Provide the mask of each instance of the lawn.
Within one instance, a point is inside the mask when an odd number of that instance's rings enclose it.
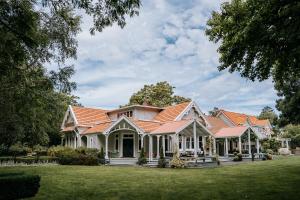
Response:
[[[27,167],[10,167],[0,168],[0,173],[23,171],[27,173],[41,175],[41,187],[35,199],[86,199],[90,200],[97,199],[184,199],[250,199],[254,200],[281,199],[300,199],[300,157],[295,156],[269,161],[262,161],[251,163],[244,163],[232,166],[222,166],[217,168],[195,169],[164,169],[137,167],[94,166],[49,166]]]

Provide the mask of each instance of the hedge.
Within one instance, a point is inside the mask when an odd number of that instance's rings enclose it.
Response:
[[[17,173],[14,174],[12,173],[8,174],[2,174],[0,177],[0,189],[1,187],[0,194],[0,199],[7,200],[25,198],[30,197],[34,197],[37,192],[38,192],[40,185],[40,176],[36,175],[29,175]]]
[[[75,153],[71,153],[67,154],[64,154],[59,156],[58,159],[58,163],[62,165],[98,165],[99,161],[97,157],[92,155],[86,155]]]
[[[27,164],[42,163],[56,162],[57,160],[57,158],[56,157],[44,156],[37,157],[33,156],[28,156],[24,157],[15,157],[17,158],[11,157],[0,157],[0,162],[1,164],[6,162],[11,161],[15,163],[23,163]]]

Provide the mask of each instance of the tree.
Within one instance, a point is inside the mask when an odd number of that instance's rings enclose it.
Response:
[[[295,149],[296,147],[300,147],[300,125],[294,125],[290,124],[286,126],[285,126],[283,130],[283,134],[282,137],[285,138],[291,138],[291,148]]]
[[[159,82],[155,84],[148,85],[144,85],[144,87],[130,97],[129,104],[125,105],[133,105],[137,104],[141,105],[145,103],[149,104],[149,105],[161,107],[169,106],[173,104],[176,104],[184,102],[191,101],[191,99],[175,95],[173,89],[176,87],[171,86],[168,82],[164,81],[165,82]]]
[[[36,144],[47,145],[49,142],[54,144],[60,141],[59,129],[62,118],[68,104],[77,103],[76,98],[71,94],[72,90],[76,89],[76,84],[70,81],[70,77],[74,74],[74,70],[72,66],[65,66],[66,60],[71,59],[76,59],[77,45],[76,37],[80,30],[80,17],[79,10],[93,18],[94,24],[89,31],[93,34],[97,31],[101,31],[106,27],[116,23],[123,28],[125,24],[125,17],[137,15],[140,4],[139,0],[126,0],[122,1],[104,0],[93,1],[81,0],[64,1],[50,0],[34,1],[36,0],[2,0],[0,4],[0,106],[0,143],[7,147],[7,148],[18,141],[25,142],[32,146]],[[58,72],[47,72],[45,65],[47,63],[53,65],[57,65],[59,68]]]
[[[209,115],[216,117],[220,110],[218,107],[214,107],[213,110],[209,111]]]
[[[275,87],[281,99],[277,101],[277,109],[282,112],[282,117],[284,117],[285,124],[291,122],[296,123],[300,123],[300,119],[299,114],[293,115],[293,113],[300,113],[299,101],[300,97],[300,39],[299,35],[300,29],[300,17],[299,13],[300,7],[300,2],[295,0],[280,1],[276,0],[271,0],[267,1],[261,0],[233,0],[222,4],[220,12],[213,12],[211,17],[207,23],[208,27],[206,33],[211,41],[221,44],[217,51],[220,53],[220,63],[219,70],[229,69],[231,73],[236,71],[240,73],[242,77],[245,77],[253,81],[257,80],[262,81],[272,77],[275,83]]]
[[[258,115],[258,119],[265,120],[263,119],[268,119],[273,127],[277,124],[278,117],[277,115],[271,107],[267,106],[265,106],[262,110],[259,116]]]

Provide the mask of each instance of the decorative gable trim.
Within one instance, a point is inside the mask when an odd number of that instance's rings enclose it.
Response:
[[[199,114],[199,115],[204,121],[207,127],[211,127],[211,125],[207,120],[205,117],[205,116],[202,111],[201,111],[199,107],[196,103],[197,102],[191,101],[189,105],[188,103],[188,106],[176,117],[174,121],[177,121],[182,120],[182,119],[186,113],[187,114],[192,108],[195,108],[196,110]]]
[[[111,130],[119,123],[123,120],[126,121],[126,122],[137,130],[138,134],[143,134],[144,132],[143,130],[139,128],[136,124],[129,120],[130,119],[126,116],[124,115],[121,117],[116,121],[112,124],[105,130],[103,132],[104,135],[108,135]]]
[[[61,127],[61,129],[63,129],[66,121],[69,115],[70,114],[74,120],[75,126],[79,125],[78,124],[78,122],[75,114],[73,110],[71,105],[69,105],[67,111],[65,113]]]

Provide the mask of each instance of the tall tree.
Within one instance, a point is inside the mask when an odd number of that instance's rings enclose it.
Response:
[[[268,119],[273,127],[277,125],[278,116],[277,115],[271,107],[267,106],[265,106],[262,110],[259,116],[257,117],[260,119]]]
[[[173,104],[176,104],[184,102],[191,101],[191,99],[180,96],[174,95],[174,91],[172,90],[176,87],[171,86],[168,82],[164,81],[165,82],[159,82],[155,84],[148,85],[144,85],[144,87],[140,90],[132,95],[131,97],[128,105],[140,104],[141,105],[145,103],[149,105],[161,107],[169,106]]]
[[[206,33],[211,41],[221,44],[217,51],[220,53],[220,63],[219,70],[229,69],[229,72],[239,72],[243,76],[253,81],[256,80],[262,81],[272,77],[275,83],[278,94],[281,98],[277,103],[277,108],[281,111],[286,123],[300,123],[300,119],[299,115],[300,111],[300,95],[300,86],[299,82],[300,78],[300,17],[299,13],[300,7],[300,2],[296,0],[285,0],[287,1],[271,0],[267,1],[261,0],[233,0],[229,2],[223,3],[219,12],[213,12],[211,17],[207,23],[208,27]],[[298,113],[295,115],[290,115],[293,113]]]
[[[59,1],[55,0],[42,0],[38,1],[34,0],[1,0],[0,5],[0,108],[0,143],[9,146],[17,141],[27,142],[31,145],[38,144],[46,145],[52,137],[58,139],[59,127],[62,117],[67,105],[71,103],[76,103],[76,99],[71,94],[72,90],[76,89],[76,84],[70,81],[70,77],[75,73],[73,67],[65,66],[66,59],[76,59],[77,45],[76,35],[80,32],[80,17],[79,10],[93,18],[94,24],[90,29],[91,35],[97,31],[101,31],[106,27],[116,23],[123,28],[125,24],[125,17],[137,15],[140,4],[139,0],[126,0],[122,1],[106,0],[98,0],[94,1],[86,0]],[[58,72],[47,72],[45,66],[46,62],[52,65],[56,65],[60,68]]]

